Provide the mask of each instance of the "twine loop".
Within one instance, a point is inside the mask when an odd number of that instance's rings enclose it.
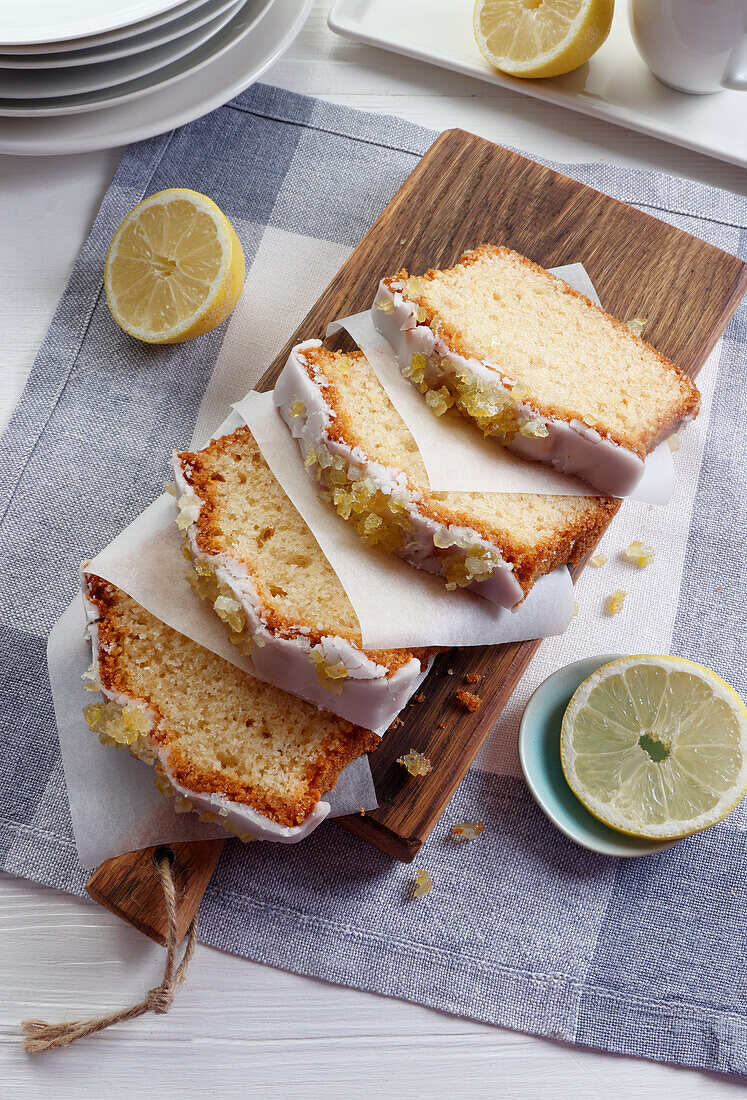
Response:
[[[184,981],[196,946],[197,928],[197,917],[194,918],[189,928],[186,946],[181,961],[176,966],[176,954],[178,945],[176,892],[171,868],[174,855],[166,850],[160,850],[156,865],[164,896],[168,922],[166,946],[167,951],[162,982],[148,992],[141,1002],[120,1011],[86,1020],[76,1020],[52,1024],[36,1019],[22,1020],[25,1052],[32,1054],[66,1046],[82,1038],[92,1035],[118,1023],[137,1018],[149,1012],[165,1015],[172,1006],[176,991]]]

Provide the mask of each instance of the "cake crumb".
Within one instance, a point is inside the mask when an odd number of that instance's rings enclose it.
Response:
[[[626,595],[625,591],[619,590],[615,590],[607,599],[605,603],[605,614],[608,616],[613,616],[619,613],[622,609]]]
[[[479,683],[482,678],[482,675],[472,672],[471,672],[466,675],[465,679],[467,683],[474,684]]]
[[[446,724],[442,721],[440,721],[437,728],[442,729],[446,728],[445,725]]]
[[[421,703],[425,701],[425,693],[420,693],[412,696],[412,702],[417,703]]]
[[[451,675],[450,676],[454,674],[454,672],[453,668],[449,668],[448,670],[447,668],[447,675]]]
[[[412,884],[412,896],[415,898],[420,898],[429,892],[433,888],[433,883],[430,874],[426,871],[422,869],[417,869],[415,880]]]
[[[601,554],[597,554],[590,558],[589,564],[595,568],[599,568],[607,563],[607,559],[605,555]]]
[[[456,698],[461,705],[471,713],[479,709],[482,701],[480,697],[463,689],[459,689],[456,693]]]
[[[415,776],[424,776],[430,773],[433,768],[429,759],[412,747],[408,753],[397,759],[397,763],[405,767],[409,774]]]
[[[357,812],[361,816],[365,816],[365,809],[364,807],[360,807]]]
[[[390,725],[387,730],[392,730],[398,728],[403,725],[403,721],[401,717],[397,716],[391,721]]]
[[[451,829],[451,833],[457,838],[467,840],[472,840],[484,832],[484,821],[475,821],[473,822],[465,821],[454,824]]]
[[[667,443],[671,453],[675,453],[679,451],[681,443],[679,435],[675,433],[675,434],[667,438]]]
[[[578,616],[580,608],[578,601],[574,601],[573,608],[573,613],[572,617],[574,618]]]
[[[651,547],[639,540],[634,540],[630,545],[623,550],[621,556],[626,562],[637,565],[640,568],[644,568],[650,564],[655,559],[655,550]]]

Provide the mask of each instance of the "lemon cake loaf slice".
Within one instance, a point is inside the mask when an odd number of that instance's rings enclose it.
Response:
[[[195,571],[190,576],[196,593],[209,601],[230,630],[233,643],[250,658],[253,672],[266,680],[376,732],[383,733],[426,674],[431,652],[403,650],[364,651],[358,619],[339,579],[322,552],[314,536],[273,475],[248,427],[214,440],[200,452],[183,452],[173,455],[179,513],[176,521],[186,535],[186,549]]]
[[[452,406],[484,432],[523,458],[546,462],[562,472],[582,477],[599,492],[626,496],[642,478],[645,457],[656,445],[692,419],[699,409],[699,394],[691,379],[623,324],[564,282],[523,256],[503,247],[485,245],[464,254],[454,267],[411,278],[405,270],[381,281],[372,312],[374,325],[392,346],[403,374],[422,391],[437,415]]]
[[[163,794],[175,796],[177,809],[197,811],[243,839],[258,837],[281,842],[299,841],[328,815],[331,806],[322,797],[333,788],[342,769],[360,754],[377,748],[379,737],[253,677],[164,624],[120,590],[83,569],[82,582],[93,660],[90,676],[104,698],[86,707],[86,720],[104,743],[116,743],[156,768],[156,783]]]
[[[308,472],[323,486],[322,494],[355,529],[366,543],[391,551],[417,567],[444,576],[449,588],[468,587],[486,598],[509,608],[519,603],[541,575],[581,558],[603,531],[621,503],[617,498],[429,491],[426,471],[414,440],[362,352],[343,354],[327,351],[319,341],[309,341],[294,348],[274,390],[275,401],[300,446]]]

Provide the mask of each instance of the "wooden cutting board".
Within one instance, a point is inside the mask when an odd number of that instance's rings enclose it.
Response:
[[[452,130],[441,135],[402,186],[267,371],[257,389],[271,390],[294,343],[323,336],[328,322],[370,308],[380,278],[404,266],[412,273],[453,264],[463,251],[485,242],[510,246],[547,268],[582,261],[606,309],[617,318],[647,317],[646,340],[690,374],[696,375],[747,290],[747,264],[680,230],[538,164],[464,131]],[[412,860],[433,828],[499,716],[540,643],[526,642],[500,646],[454,650],[439,656],[422,690],[425,699],[404,709],[401,726],[390,731],[370,760],[380,805],[376,812],[337,819],[338,824],[400,861]],[[115,887],[136,866],[148,864],[138,852],[107,864],[92,879],[91,894],[128,920],[127,892]],[[210,876],[201,860],[216,861],[222,840],[205,846],[199,861],[191,844],[180,847],[177,860],[188,859],[182,885],[195,909]],[[413,780],[395,760],[413,746],[432,760],[433,770],[426,779]],[[469,714],[454,698],[469,672],[482,677],[474,690],[483,701],[479,710]],[[148,933],[147,906],[139,896],[136,924]],[[192,889],[200,872],[205,883],[200,890]],[[160,938],[157,926],[149,933]]]

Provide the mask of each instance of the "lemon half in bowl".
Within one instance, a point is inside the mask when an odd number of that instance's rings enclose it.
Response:
[[[638,655],[620,658],[598,668],[576,689],[563,717],[560,742],[561,768],[572,791],[594,818],[615,830],[643,840],[673,841],[707,828],[725,818],[747,792],[747,709],[735,691],[714,672],[692,661],[673,656]]]

